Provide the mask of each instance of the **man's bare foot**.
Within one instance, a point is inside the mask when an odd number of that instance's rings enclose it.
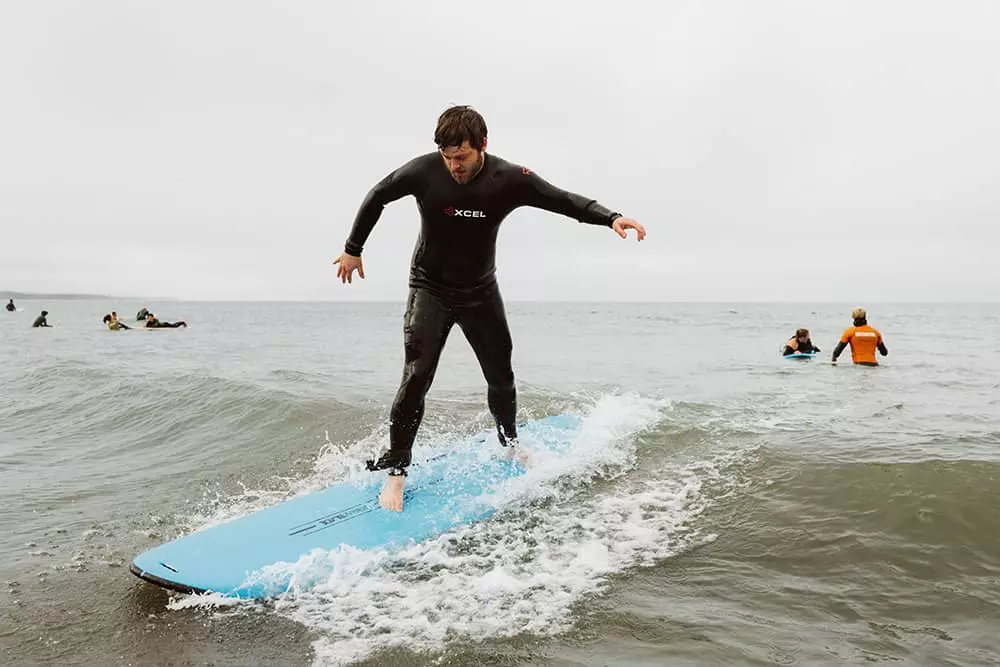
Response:
[[[379,497],[380,504],[383,508],[394,511],[401,512],[403,507],[403,491],[405,476],[388,476],[382,491]]]
[[[506,458],[512,460],[516,458],[520,463],[526,467],[530,466],[531,458],[531,452],[517,441],[513,441],[505,447],[504,446]]]

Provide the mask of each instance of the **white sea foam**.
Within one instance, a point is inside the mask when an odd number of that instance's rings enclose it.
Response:
[[[605,396],[586,414],[568,457],[535,452],[529,473],[509,481],[487,499],[499,511],[489,520],[460,528],[401,550],[318,550],[281,570],[292,575],[292,591],[274,602],[276,612],[301,623],[318,634],[314,646],[317,665],[347,664],[396,646],[419,652],[443,650],[451,641],[479,641],[521,634],[550,635],[572,627],[574,605],[601,591],[609,576],[633,566],[647,565],[714,537],[700,534],[693,522],[707,507],[702,485],[723,479],[730,458],[669,465],[654,475],[634,473],[637,434],[660,421],[667,404],[632,396]],[[371,442],[353,445],[348,452],[330,445],[318,458],[313,475],[288,491],[295,496],[357,472],[350,460],[373,446]],[[172,608],[230,604],[213,596],[186,596],[171,603]],[[255,508],[263,496],[248,493],[248,497],[223,513],[227,516]]]

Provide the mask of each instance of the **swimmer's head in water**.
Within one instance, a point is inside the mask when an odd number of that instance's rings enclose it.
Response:
[[[103,317],[102,321],[103,323],[107,323],[111,321],[111,315],[107,314]]]
[[[802,340],[808,339],[810,334],[808,329],[802,328],[798,328],[795,333],[795,337]]]
[[[48,311],[46,310],[42,310],[41,313],[42,316],[46,316],[48,315]]]
[[[434,136],[434,140],[453,179],[459,183],[467,183],[480,171],[484,160],[483,154],[487,145],[487,127],[484,119],[477,111],[466,105],[450,107],[439,116]]]

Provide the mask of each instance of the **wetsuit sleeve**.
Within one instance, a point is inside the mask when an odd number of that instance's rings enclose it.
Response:
[[[879,331],[877,341],[877,348],[880,353],[884,356],[888,356],[888,351],[881,334]]]
[[[420,171],[419,167],[423,158],[416,158],[387,175],[368,192],[358,210],[345,246],[345,253],[360,258],[365,243],[387,204],[409,195],[416,194]]]
[[[786,344],[782,352],[782,356],[786,356],[794,353],[795,351],[790,346]]]
[[[519,200],[516,205],[530,206],[566,216],[583,223],[611,227],[615,219],[622,217],[620,213],[614,212],[594,200],[581,195],[558,188],[528,169],[522,169],[519,177]]]
[[[854,327],[848,327],[843,333],[839,341],[832,354],[832,359],[836,360],[844,350],[854,334]]]

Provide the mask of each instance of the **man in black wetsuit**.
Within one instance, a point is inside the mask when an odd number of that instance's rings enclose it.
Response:
[[[516,442],[516,394],[512,364],[512,341],[501,296],[495,277],[495,249],[500,222],[517,207],[528,206],[564,215],[584,223],[611,228],[623,239],[634,228],[640,241],[646,236],[641,224],[608,209],[592,199],[554,187],[527,168],[486,153],[487,127],[480,113],[464,105],[445,110],[438,119],[434,140],[439,150],[414,158],[386,176],[368,192],[355,218],[343,253],[335,262],[341,282],[351,283],[354,271],[365,278],[361,257],[364,245],[386,204],[413,194],[421,214],[421,229],[411,262],[408,299],[404,319],[404,372],[390,414],[390,449],[375,462],[367,462],[370,470],[388,469],[388,478],[379,499],[385,508],[401,512],[404,480],[411,458],[412,445],[423,416],[426,395],[432,383],[446,338],[455,323],[461,328],[478,359],[488,386],[487,403],[496,423],[500,443],[513,455]]]
[[[16,307],[13,301],[13,299],[10,299],[8,303],[7,305],[6,303],[6,309],[8,312],[12,312],[16,311]]]
[[[48,324],[47,320],[48,310],[42,310],[39,316],[33,321],[32,327],[36,328],[45,327],[52,327]]]
[[[168,328],[187,327],[186,321],[171,322],[158,320],[153,313],[147,312],[145,328]]]

